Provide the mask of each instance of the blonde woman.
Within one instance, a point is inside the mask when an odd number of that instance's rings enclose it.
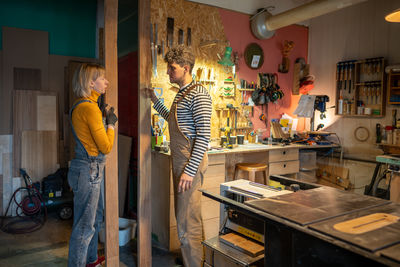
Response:
[[[104,257],[98,257],[97,252],[99,226],[103,220],[103,202],[100,190],[104,175],[105,157],[112,149],[114,140],[114,127],[118,119],[114,113],[114,109],[110,108],[106,113],[106,125],[104,127],[102,113],[98,106],[97,101],[100,95],[105,93],[109,83],[105,77],[105,71],[103,67],[97,64],[85,63],[80,66],[76,71],[73,78],[73,92],[79,99],[75,102],[70,111],[70,116],[72,131],[76,143],[75,150],[75,156],[70,165],[68,175],[68,181],[74,193],[74,215],[73,226],[69,246],[68,267],[89,266],[89,267],[100,266],[104,261]]]

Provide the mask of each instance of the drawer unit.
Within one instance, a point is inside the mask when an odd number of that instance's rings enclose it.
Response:
[[[288,148],[286,149],[281,149],[273,150],[269,151],[269,162],[278,162],[283,161],[298,160],[299,158],[299,149],[295,148]]]
[[[294,173],[298,173],[299,171],[299,161],[297,160],[293,160],[295,161],[286,161],[270,163],[269,166],[269,175],[281,175]]]

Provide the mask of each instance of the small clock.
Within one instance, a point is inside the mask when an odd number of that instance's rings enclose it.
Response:
[[[264,59],[263,49],[257,44],[255,43],[250,43],[245,49],[244,54],[244,58],[247,66],[252,69],[258,69],[263,65]]]

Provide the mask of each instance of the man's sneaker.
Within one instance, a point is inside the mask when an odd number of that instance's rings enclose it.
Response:
[[[105,262],[105,256],[102,256],[98,257],[96,261],[93,263],[86,264],[86,267],[98,267],[102,266]]]

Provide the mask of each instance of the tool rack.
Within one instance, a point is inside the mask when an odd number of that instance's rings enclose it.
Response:
[[[386,98],[385,75],[385,59],[383,57],[358,60],[341,61],[337,63],[336,74],[336,110],[335,114],[340,116],[368,118],[375,117],[383,117],[385,114]]]

